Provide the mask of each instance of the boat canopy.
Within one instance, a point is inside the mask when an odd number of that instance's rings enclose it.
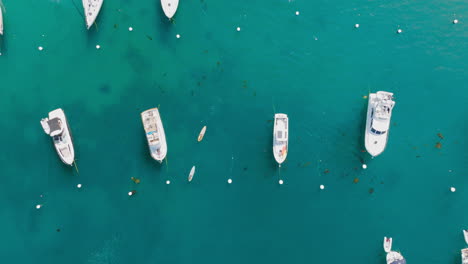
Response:
[[[54,137],[55,136],[62,134],[63,130],[62,124],[60,118],[54,118],[47,121],[48,126],[49,124],[50,132],[50,136]]]
[[[276,134],[276,140],[279,141],[287,141],[288,137],[287,136],[287,131],[282,130],[278,130]]]
[[[377,119],[373,119],[372,122],[372,128],[377,131],[381,133],[387,131],[389,128],[390,123],[386,121],[384,121]]]

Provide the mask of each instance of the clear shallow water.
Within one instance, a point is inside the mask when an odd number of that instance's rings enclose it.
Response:
[[[0,105],[1,152],[0,217],[2,236],[0,255],[5,263],[300,263],[340,263],[346,258],[355,263],[384,263],[382,240],[385,235],[394,237],[394,249],[400,249],[410,263],[460,263],[459,249],[465,247],[461,232],[467,225],[466,202],[468,144],[465,138],[467,109],[467,5],[462,1],[409,1],[394,3],[382,1],[291,1],[182,1],[173,25],[164,18],[158,1],[106,1],[98,21],[99,27],[86,32],[83,19],[72,1],[9,1],[4,3],[5,36],[2,43]],[[394,91],[397,100],[388,146],[384,154],[372,160],[364,153],[362,135],[367,102],[362,96],[377,90]],[[58,106],[66,111],[74,136],[79,173],[61,164],[49,139],[41,130],[39,119]],[[168,140],[168,163],[160,166],[149,157],[139,114],[142,110],[159,105]],[[287,160],[280,172],[285,184],[278,186],[279,173],[271,153],[272,118],[276,110],[290,116],[290,147]],[[197,144],[196,139],[203,125],[209,126],[204,141]],[[198,166],[192,184],[185,182],[192,165]],[[139,186],[132,182],[130,176],[141,179]],[[137,189],[137,195],[129,198],[126,193]],[[38,203],[45,204],[41,211],[33,208]],[[457,193],[449,193],[449,186],[457,187]],[[368,170],[360,169],[362,161],[368,164]],[[461,21],[456,25],[450,23],[455,17]],[[434,148],[437,141],[442,143],[442,149]],[[75,187],[79,182],[84,186],[80,191]],[[404,33],[395,34],[400,26]]]

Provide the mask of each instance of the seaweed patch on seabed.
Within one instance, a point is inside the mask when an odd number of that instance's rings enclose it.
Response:
[[[111,89],[110,85],[106,84],[104,84],[99,87],[99,91],[102,93],[107,94],[109,93]]]

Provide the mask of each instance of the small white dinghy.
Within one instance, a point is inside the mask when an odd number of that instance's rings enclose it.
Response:
[[[386,260],[387,264],[406,264],[406,260],[404,258],[400,253],[395,251],[391,251],[392,245],[392,238],[390,238],[384,237],[384,244],[383,244],[385,252],[387,253],[386,258]]]
[[[44,118],[41,120],[41,124],[44,130],[44,132],[52,137],[54,145],[59,156],[64,163],[68,165],[72,165],[74,161],[75,153],[70,130],[65,114],[63,110],[59,108],[50,112],[48,118]]]
[[[288,148],[288,134],[289,136],[288,127],[288,116],[285,114],[278,113],[280,114],[275,114],[274,120],[273,143],[273,153],[276,161],[278,162],[279,166],[284,162],[287,156]]]
[[[170,20],[174,16],[177,10],[179,2],[179,0],[161,0],[161,5],[164,13]]]
[[[167,146],[166,139],[162,123],[159,112],[157,108],[152,108],[141,113],[141,116],[146,136],[151,155],[153,158],[161,163],[166,156],[167,152]]]
[[[206,128],[208,127],[204,126],[201,131],[198,137],[198,142],[201,142],[206,132]]]
[[[368,107],[365,134],[365,146],[368,153],[374,157],[382,153],[385,149],[388,139],[388,132],[389,132],[392,110],[395,104],[393,100],[393,93],[382,91],[369,94]]]
[[[195,166],[193,166],[190,172],[188,177],[188,181],[191,182],[195,173]]]
[[[465,248],[461,250],[461,252],[462,264],[468,264],[468,248]],[[463,230],[464,238],[466,243],[468,244],[468,230]]]
[[[94,23],[99,13],[102,6],[104,0],[82,0],[82,2],[84,9],[85,18],[87,29],[89,29]]]

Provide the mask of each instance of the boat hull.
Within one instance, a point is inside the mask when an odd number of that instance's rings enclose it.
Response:
[[[94,23],[100,11],[104,0],[82,0],[82,2],[84,10],[85,20],[87,29],[89,29]]]
[[[461,252],[462,264],[468,264],[468,248],[464,248],[466,249],[462,249]]]
[[[57,140],[53,139],[54,146],[61,160],[66,164],[72,166],[74,161],[75,155],[71,132],[67,119],[63,110],[59,108],[51,112],[50,112],[48,116],[49,120],[56,118],[60,119],[63,125],[64,124],[62,133],[60,136],[62,140]]]
[[[367,151],[371,156],[375,157],[381,154],[385,149],[388,141],[389,129],[383,134],[377,135],[371,131],[373,110],[374,108],[374,103],[377,97],[377,93],[370,93],[369,96],[367,114],[365,133],[365,147]]]
[[[167,144],[164,130],[163,126],[158,109],[156,108],[152,108],[141,113],[141,116],[146,135],[149,148],[152,158],[161,163],[167,155]]]
[[[3,16],[2,11],[3,13],[1,6],[0,9],[0,36],[3,36]]]
[[[188,181],[191,182],[195,173],[195,166],[193,166],[190,172],[188,177]]]
[[[273,153],[276,161],[280,166],[285,160],[287,156],[288,150],[289,125],[289,120],[287,114],[275,114],[274,122],[273,137]]]
[[[180,0],[161,0],[161,4],[164,14],[170,19],[172,19],[176,12],[178,7],[179,1]]]
[[[406,264],[406,260],[404,258],[399,252],[391,251],[387,254],[386,259],[387,264]]]
[[[204,126],[199,134],[198,138],[198,142],[201,142],[206,132],[206,126]]]

